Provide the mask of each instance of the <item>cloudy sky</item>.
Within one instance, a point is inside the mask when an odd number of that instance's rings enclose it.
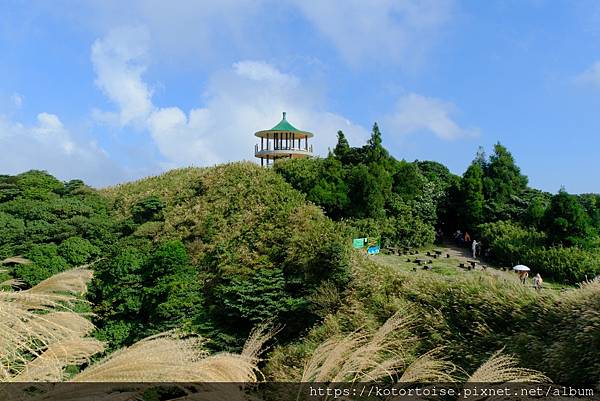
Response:
[[[473,158],[479,145],[488,149],[498,140],[509,148],[533,186],[554,192],[564,185],[569,192],[600,192],[600,14],[600,5],[594,1],[528,0],[501,1],[405,0],[277,0],[223,0],[37,1],[3,0],[0,13],[0,174],[13,174],[34,168],[47,170],[63,179],[82,178],[98,187],[150,175],[174,167],[253,159],[254,131],[275,126],[284,110],[295,127],[315,132],[314,149],[323,156],[335,143],[337,130],[343,129],[353,146],[364,144],[374,121],[379,122],[385,144],[398,159],[438,160],[460,175]]]

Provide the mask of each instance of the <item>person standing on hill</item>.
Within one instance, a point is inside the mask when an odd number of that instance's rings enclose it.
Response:
[[[543,281],[540,274],[538,273],[537,273],[533,280],[534,288],[539,291],[541,290]]]
[[[476,258],[477,248],[477,246],[478,244],[476,240],[473,240],[472,245],[471,243],[472,253],[473,258]]]
[[[522,284],[526,284],[528,277],[528,272],[526,271],[519,271],[519,278]]]
[[[462,242],[462,238],[463,238],[462,234],[460,230],[457,230],[454,234],[454,236],[453,236],[456,243],[459,244]]]

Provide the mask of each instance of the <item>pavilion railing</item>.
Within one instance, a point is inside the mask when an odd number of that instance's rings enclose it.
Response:
[[[306,146],[284,145],[273,145],[268,142],[262,146],[258,144],[255,145],[255,154],[261,152],[275,150],[275,151],[279,150],[284,151],[297,151],[308,152],[312,153],[313,149],[312,144]]]

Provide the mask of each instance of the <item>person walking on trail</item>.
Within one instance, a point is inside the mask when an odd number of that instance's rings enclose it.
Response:
[[[476,258],[477,250],[477,246],[478,244],[476,240],[473,240],[471,247],[472,247],[472,254],[473,258]]]
[[[526,271],[519,271],[519,278],[522,284],[526,284],[528,277],[528,272]]]
[[[471,241],[471,238],[468,232],[465,232],[464,237],[464,242],[467,243]]]
[[[540,291],[542,287],[543,281],[540,274],[538,273],[537,273],[533,280],[534,288],[539,291]]]

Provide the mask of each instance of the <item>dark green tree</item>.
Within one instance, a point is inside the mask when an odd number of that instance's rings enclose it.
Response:
[[[484,198],[483,189],[483,171],[480,164],[476,159],[469,167],[463,175],[462,184],[463,204],[461,209],[462,211],[462,219],[467,229],[473,231],[479,224],[483,222]]]
[[[522,175],[519,168],[516,164],[512,155],[502,144],[498,143],[494,146],[494,152],[490,157],[484,168],[483,190],[486,203],[486,221],[494,221],[500,219],[507,219],[516,217],[513,205],[513,197],[519,197],[527,187],[528,180],[526,176]]]
[[[150,221],[157,221],[163,218],[162,212],[166,205],[163,200],[156,196],[149,196],[136,203],[131,209],[131,213],[134,221],[139,224]]]
[[[155,250],[149,259],[143,274],[144,286],[144,304],[142,310],[142,314],[146,320],[148,329],[153,332],[159,332],[178,327],[183,327],[191,330],[193,320],[201,320],[204,305],[202,287],[197,271],[190,263],[187,251],[184,245],[181,241],[176,240],[165,243]]]
[[[342,130],[337,131],[337,143],[333,151],[333,155],[344,163],[348,161],[346,157],[350,154],[351,150],[350,146]]]
[[[596,231],[597,235],[600,235],[600,194],[581,194],[578,198],[590,218],[591,225],[593,226]]]
[[[549,208],[547,209],[543,219],[543,225],[549,240],[552,245],[564,245],[569,246],[581,244],[590,233],[590,219],[584,208],[580,204],[576,196],[569,194],[562,188],[557,194],[552,197]]]

